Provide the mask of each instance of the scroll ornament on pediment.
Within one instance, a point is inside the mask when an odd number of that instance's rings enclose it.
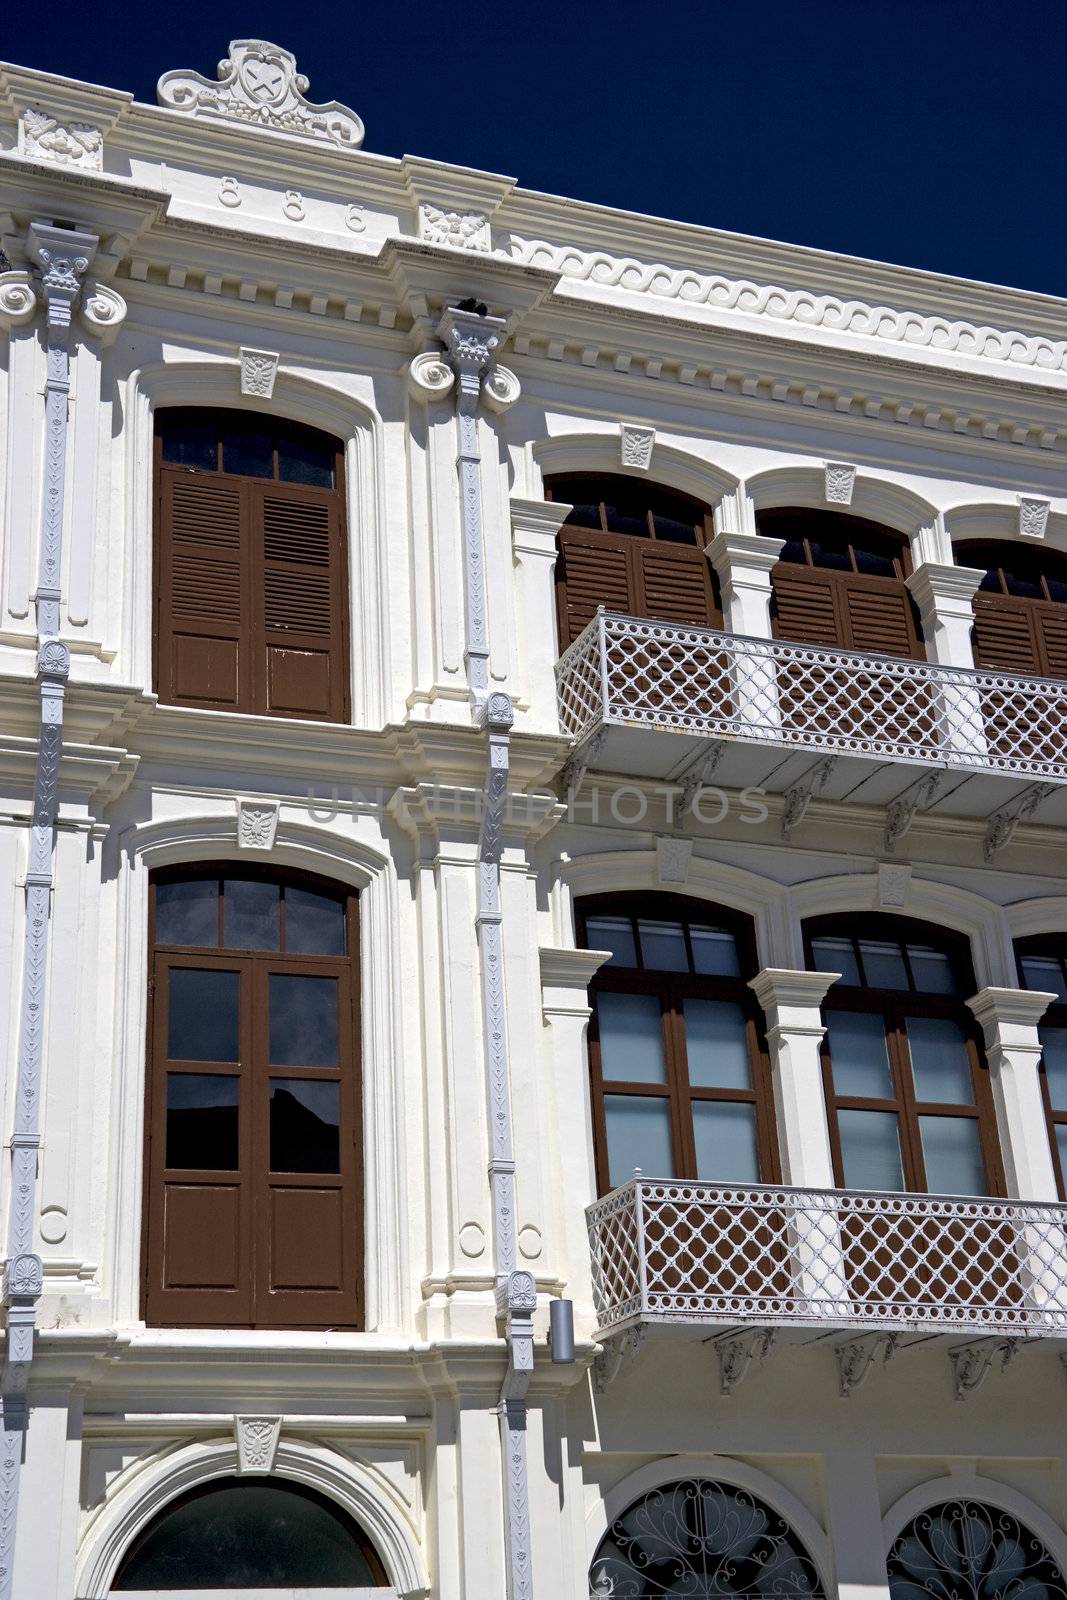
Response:
[[[263,40],[239,40],[230,42],[228,57],[217,65],[217,83],[194,71],[179,69],[163,74],[156,89],[159,104],[207,118],[235,121],[326,143],[342,149],[359,149],[364,139],[364,126],[358,115],[339,103],[311,104],[306,98],[309,80],[297,71],[295,57],[289,51]]]

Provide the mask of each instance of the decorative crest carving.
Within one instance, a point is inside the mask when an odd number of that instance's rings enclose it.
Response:
[[[625,423],[620,423],[620,448],[621,462],[623,466],[646,470],[650,467],[656,436],[655,428]]]
[[[1021,536],[1039,539],[1045,537],[1050,509],[1050,502],[1046,499],[1019,495],[1019,532]]]
[[[358,149],[364,140],[364,123],[351,110],[337,102],[311,104],[305,97],[309,80],[297,71],[295,57],[288,51],[264,40],[239,40],[229,43],[229,56],[218,64],[216,84],[195,71],[176,70],[163,74],[156,89],[160,104],[195,115],[244,123],[284,134],[325,142],[343,149]]]
[[[419,237],[432,244],[484,251],[491,250],[491,236],[488,218],[482,213],[451,210],[424,202],[419,205]]]
[[[238,1454],[238,1475],[272,1472],[279,1442],[282,1420],[281,1416],[251,1415],[234,1415],[234,1431]]]
[[[851,505],[857,468],[854,464],[828,461],[825,465],[825,499],[829,504]]]
[[[274,844],[278,825],[278,807],[276,803],[242,801],[238,801],[238,849],[272,850]]]
[[[103,136],[99,128],[89,123],[61,120],[39,106],[31,105],[24,110],[19,120],[18,147],[20,154],[35,160],[52,162],[99,171],[102,167]]]
[[[3,1288],[5,1302],[9,1304],[15,1298],[36,1299],[40,1297],[43,1291],[43,1266],[40,1258],[35,1253],[24,1253],[15,1256],[8,1262],[4,1273]]]
[[[660,884],[684,885],[688,878],[693,846],[692,840],[663,836],[656,839],[657,865],[657,874]]]
[[[240,378],[242,394],[255,397],[268,399],[272,397],[279,360],[277,352],[240,347]]]
[[[910,864],[899,863],[878,863],[878,898],[880,908],[900,908],[906,905],[910,891],[912,868]]]

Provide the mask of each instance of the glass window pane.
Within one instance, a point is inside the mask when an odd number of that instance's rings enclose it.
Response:
[[[333,1066],[338,1065],[338,1015],[337,982],[335,978],[272,973],[269,980],[269,1013],[270,1063],[278,1065]]]
[[[746,1183],[758,1182],[760,1177],[754,1106],[747,1104],[696,1101],[692,1105],[697,1177],[706,1181]]]
[[[695,523],[689,523],[654,513],[653,523],[655,537],[658,541],[691,545],[698,544],[698,531]]]
[[[239,1167],[238,1119],[239,1080],[236,1076],[181,1073],[167,1073],[166,1151],[165,1162],[168,1168],[221,1170],[234,1171]]]
[[[838,1122],[842,1151],[845,1185],[850,1188],[886,1191],[900,1191],[905,1189],[896,1115],[891,1112],[852,1110],[838,1110]]]
[[[232,425],[224,427],[222,435],[223,470],[228,473],[269,478],[273,477],[273,435],[269,426],[237,422]]]
[[[689,964],[681,922],[657,921],[641,918],[638,922],[644,968],[652,970],[678,972],[689,972]]]
[[[892,577],[896,576],[896,566],[892,557],[884,553],[854,544],[853,548],[858,572],[868,574]]]
[[[605,1100],[610,1186],[616,1187],[630,1179],[637,1168],[645,1177],[668,1178],[675,1176],[671,1142],[669,1102],[664,1098],[606,1095]]]
[[[1067,1125],[1061,1123],[1055,1125],[1055,1134],[1060,1162],[1061,1172],[1067,1181]]]
[[[1017,570],[1004,569],[1004,574],[1007,591],[1010,595],[1029,598],[1042,599],[1043,593],[1040,579],[1036,576]]]
[[[931,948],[908,944],[908,955],[916,988],[919,992],[948,994],[955,993],[956,987],[951,961],[945,953]]]
[[[330,488],[334,487],[334,473],[335,451],[332,443],[321,441],[310,435],[299,433],[283,433],[278,440],[278,460],[279,478],[284,481]]]
[[[215,472],[217,464],[217,431],[214,421],[183,417],[179,420],[163,417],[160,427],[162,438],[162,459],[164,463]]]
[[[861,986],[862,982],[852,940],[826,937],[812,940],[812,953],[814,970],[824,972],[835,972],[840,974],[839,985]]]
[[[966,1036],[962,1028],[952,1019],[910,1016],[906,1018],[906,1031],[917,1100],[922,1101],[969,1105],[974,1103],[974,1092]]]
[[[926,1173],[927,1190],[931,1193],[967,1195],[981,1195],[987,1193],[987,1188],[979,1138],[979,1126],[976,1118],[926,1115],[918,1118]]]
[[[340,1173],[340,1084],[336,1081],[272,1078],[270,1082],[270,1167],[273,1172]]]
[[[611,950],[611,963],[634,968],[638,965],[635,942],[630,919],[621,917],[597,917],[588,919],[586,927],[587,946],[591,949]]]
[[[346,946],[345,913],[344,902],[333,897],[289,886],[285,890],[285,945],[288,952],[324,955],[344,955]]]
[[[1067,602],[1067,583],[1046,573],[1045,578],[1050,600],[1059,603]]]
[[[225,947],[255,950],[278,950],[280,890],[276,883],[253,879],[245,880],[227,878],[224,885],[223,943]]]
[[[752,1087],[745,1013],[741,1004],[688,998],[684,1003],[684,1010],[689,1081],[692,1087],[748,1089]]]
[[[172,1060],[235,1062],[239,1059],[238,1026],[239,976],[238,972],[188,968],[172,968],[168,975],[168,1057]]]
[[[596,1006],[600,1044],[601,1070],[605,1079],[621,1082],[666,1083],[663,1049],[660,1004],[656,995],[605,993],[597,995]]]
[[[884,1019],[878,1014],[830,1011],[827,1015],[827,1034],[831,1058],[833,1083],[836,1094],[843,1096],[860,1096],[878,1099],[895,1099],[895,1091],[890,1066]]]
[[[724,930],[695,926],[690,929],[694,969],[699,975],[740,976],[740,965],[736,941],[732,934]]]
[[[1032,991],[1055,993],[1059,1002],[1067,1002],[1067,985],[1062,964],[1057,958],[1033,957],[1027,956],[1022,958],[1021,964],[1026,988]]]
[[[1039,1035],[1043,1050],[1043,1062],[1052,1110],[1067,1111],[1067,1030],[1059,1028],[1040,1028]]]
[[[849,571],[852,565],[848,547],[840,547],[811,539],[810,544],[812,562],[814,566],[826,569]]]
[[[859,945],[867,986],[875,988],[905,990],[910,988],[901,948],[895,943],[860,940]]]
[[[156,939],[159,944],[207,947],[216,947],[218,943],[218,879],[210,878],[159,883],[156,887]]]

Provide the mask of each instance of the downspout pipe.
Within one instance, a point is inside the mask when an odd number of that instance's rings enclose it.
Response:
[[[46,418],[41,533],[36,604],[39,735],[35,767],[28,866],[25,883],[26,908],[18,1054],[17,1058],[3,1298],[6,1314],[6,1345],[0,1381],[0,1600],[10,1600],[22,1456],[28,1417],[28,1377],[33,1356],[37,1304],[43,1291],[43,1264],[33,1248],[40,1142],[40,1108],[44,1050],[44,1014],[65,690],[70,664],[69,649],[60,638],[60,584],[70,370],[69,342],[72,311],[99,243],[95,235],[34,222],[28,233],[28,254],[39,270],[46,308]]]
[[[478,416],[480,403],[506,333],[506,323],[468,302],[446,311],[438,330],[455,377],[459,445],[457,454],[466,592],[466,666],[474,721],[487,735],[487,763],[477,855],[478,882],[476,924],[481,960],[481,1000],[490,1125],[488,1175],[492,1204],[496,1311],[504,1321],[509,1361],[497,1407],[501,1441],[508,1600],[533,1600],[526,1434],[526,1396],[534,1361],[533,1316],[537,1306],[534,1274],[518,1268],[514,1151],[502,933],[500,866],[503,824],[508,790],[513,705],[507,693],[489,691],[489,652]]]

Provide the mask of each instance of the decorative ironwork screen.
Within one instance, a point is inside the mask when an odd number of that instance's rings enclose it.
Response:
[[[710,1481],[689,1478],[657,1487],[632,1504],[609,1528],[598,1548],[590,1570],[590,1600],[659,1600],[666,1596],[685,1596],[692,1600],[761,1600],[770,1595],[782,1600],[824,1600],[824,1589],[813,1561],[782,1517],[749,1492]]]
[[[1067,682],[958,668],[849,650],[786,643],[600,612],[556,664],[559,708],[563,731],[581,739],[602,721],[801,748],[824,753],[851,752],[880,758],[1067,781]]]
[[[1011,1514],[981,1503],[960,1498],[922,1511],[902,1532],[889,1553],[887,1569],[892,1600],[1010,1600],[1067,1600],[1067,1580],[1040,1540]]]
[[[792,1189],[761,1185],[738,1187],[679,1180],[634,1179],[595,1203],[587,1212],[599,1330],[605,1335],[636,1321],[786,1324],[792,1322],[896,1328],[939,1327],[962,1331],[996,1330],[1025,1336],[1067,1330],[1067,1206],[1062,1204],[926,1195]]]

